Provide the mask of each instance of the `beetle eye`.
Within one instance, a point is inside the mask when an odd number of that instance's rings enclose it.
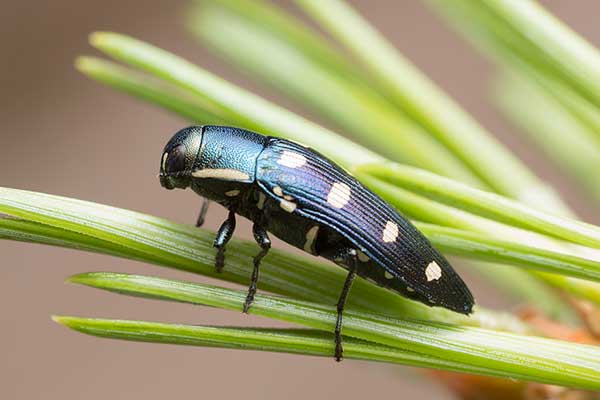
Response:
[[[186,150],[185,145],[179,144],[170,151],[167,157],[165,168],[165,172],[168,173],[179,172],[185,170],[186,165]]]

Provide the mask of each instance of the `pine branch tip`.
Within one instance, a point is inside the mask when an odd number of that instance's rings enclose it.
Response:
[[[101,47],[103,40],[105,36],[109,32],[97,31],[89,34],[88,39],[88,41],[92,47]]]
[[[116,274],[104,272],[87,272],[73,275],[69,277],[65,280],[65,283],[83,285],[93,287],[98,287],[98,281],[104,278],[108,275],[114,276]]]
[[[91,46],[102,50],[104,48],[108,47],[110,43],[116,40],[122,39],[126,39],[130,38],[129,36],[114,32],[108,31],[96,31],[89,34],[88,40]]]
[[[54,322],[63,326],[67,327],[72,328],[73,321],[74,323],[76,318],[67,316],[60,315],[52,315],[51,318]]]
[[[90,56],[77,56],[74,61],[74,65],[75,69],[87,75],[90,74],[96,59],[94,57]]]

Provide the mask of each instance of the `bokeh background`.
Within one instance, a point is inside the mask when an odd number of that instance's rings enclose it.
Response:
[[[382,396],[452,399],[450,394],[412,369],[352,361],[335,364],[332,359],[275,354],[110,341],[77,334],[53,323],[48,316],[55,314],[114,317],[208,324],[260,324],[275,325],[272,321],[225,311],[118,296],[62,283],[67,276],[84,271],[105,270],[152,274],[187,279],[200,278],[130,261],[55,248],[0,241],[0,399],[54,399],[189,398],[312,399],[337,397],[347,399]],[[195,221],[199,200],[190,192],[161,190],[156,175],[162,148],[173,132],[187,122],[94,83],[73,70],[75,56],[94,52],[87,44],[87,35],[93,30],[112,30],[132,35],[175,52],[231,80],[280,101],[251,82],[247,82],[205,51],[182,27],[187,1],[131,0],[80,1],[72,0],[36,1],[0,1],[0,185],[70,196],[145,212],[188,223]],[[493,69],[418,0],[354,0],[354,4],[415,63],[544,178],[554,184],[583,217],[598,224],[600,217],[577,188],[498,115],[488,99],[487,88]],[[595,45],[600,44],[599,2],[547,0],[542,3]],[[467,277],[481,303],[494,306],[512,306],[471,275]],[[213,206],[206,226],[215,230],[226,214]],[[236,233],[250,238],[249,224],[241,223]]]

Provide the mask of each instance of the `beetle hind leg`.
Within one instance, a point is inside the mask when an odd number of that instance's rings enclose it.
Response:
[[[247,313],[254,299],[256,293],[259,274],[259,267],[262,259],[268,252],[271,246],[271,241],[266,230],[261,226],[257,224],[253,224],[253,234],[254,238],[261,248],[261,251],[253,258],[253,271],[251,276],[251,280],[246,299],[243,308],[243,312]]]
[[[336,361],[341,361],[343,354],[342,337],[343,313],[348,295],[356,275],[358,263],[358,254],[356,250],[352,248],[339,248],[332,250],[322,252],[320,255],[332,260],[348,269],[348,275],[347,275],[341,292],[336,305],[337,316],[334,334],[335,334],[335,351],[334,356]]]

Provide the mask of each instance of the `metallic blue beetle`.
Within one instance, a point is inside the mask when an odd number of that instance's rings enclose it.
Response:
[[[253,221],[253,234],[261,250],[254,259],[254,268],[244,308],[246,313],[252,302],[256,291],[260,261],[267,253],[271,244],[267,231],[286,242],[311,254],[324,257],[349,270],[337,305],[338,315],[335,333],[335,357],[339,361],[342,355],[341,334],[343,308],[351,285],[355,275],[430,306],[439,306],[464,314],[471,314],[474,301],[470,291],[448,262],[410,222],[384,201],[334,163],[315,151],[288,140],[265,136],[238,128],[219,126],[192,126],[177,132],[165,147],[161,160],[160,181],[162,186],[168,189],[189,187],[205,199],[196,225],[202,225],[207,208],[206,199],[217,202],[229,210],[228,218],[219,229],[214,245],[217,249],[215,266],[218,272],[223,268],[225,246],[235,230],[235,215],[239,214]]]

